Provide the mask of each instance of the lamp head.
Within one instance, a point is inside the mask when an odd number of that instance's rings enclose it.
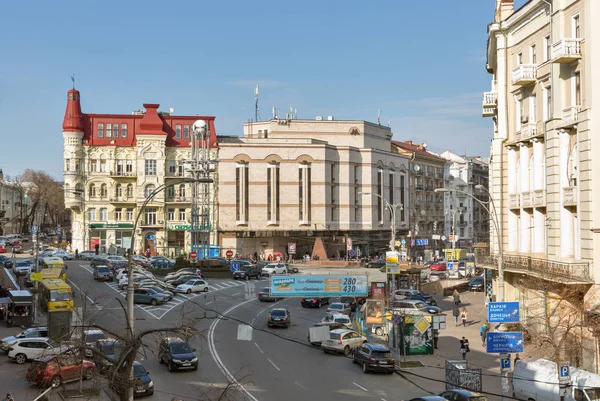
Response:
[[[202,120],[198,120],[193,123],[193,124],[192,128],[194,133],[199,136],[204,137],[206,137],[205,136],[207,132],[207,125],[206,121]]]
[[[436,188],[435,187],[434,192],[439,193],[445,193],[450,191],[446,188]]]
[[[476,187],[475,188],[480,190],[484,190],[485,188],[483,185],[479,184],[474,186]]]

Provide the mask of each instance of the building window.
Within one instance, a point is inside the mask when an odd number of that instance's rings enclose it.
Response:
[[[133,197],[133,185],[128,183],[126,193],[126,197]]]
[[[97,137],[99,138],[103,138],[104,136],[104,124],[102,123],[98,123],[97,126]]]
[[[169,208],[167,214],[167,220],[170,221],[174,221],[175,219],[175,209],[173,208]]]
[[[521,126],[522,106],[520,98],[519,100],[515,95],[515,129],[516,133],[521,131]]]
[[[168,162],[168,171],[169,175],[173,176],[176,174],[177,170],[176,161],[171,161],[173,160],[169,161]]]
[[[75,194],[74,194],[76,198],[78,198],[82,196],[84,192],[84,188],[82,184],[78,183],[80,184],[76,184],[75,189]]]
[[[119,221],[122,220],[122,208],[116,208],[115,211],[115,220]]]
[[[336,170],[336,165],[331,163],[330,170],[331,183],[330,190],[330,196],[332,207],[336,204],[337,200],[336,191],[337,187],[336,186],[336,181],[337,177]],[[332,220],[334,220],[333,218],[332,216]]]
[[[133,162],[131,160],[127,160],[126,163],[126,173],[132,173],[133,171]]]
[[[545,101],[546,115],[546,120],[547,120],[551,119],[553,115],[552,94],[552,89],[550,85],[546,87],[545,86],[546,97]]]
[[[155,160],[145,160],[145,175],[148,176],[156,176],[156,175],[157,167],[156,169],[157,161]]]
[[[279,222],[280,217],[279,196],[280,192],[279,185],[280,180],[279,169],[279,165],[274,163],[267,166],[267,220],[270,222]]]
[[[550,37],[549,35],[544,38],[544,61],[548,61],[550,59],[551,51],[551,46]]]
[[[382,197],[384,196],[383,191],[383,170],[379,169],[377,173],[377,194],[380,196],[377,196],[377,207],[378,213],[377,211],[378,221],[383,224],[383,204]]]
[[[69,159],[65,159],[65,171],[70,171],[71,160]]]
[[[144,212],[145,212],[145,225],[149,226],[150,225],[156,225],[157,209],[155,208],[146,208]]]
[[[394,190],[395,180],[394,173],[392,172],[390,172],[389,177],[389,195],[388,200],[390,204],[394,204]]]
[[[107,172],[107,163],[105,159],[101,159],[100,162],[100,172],[104,172],[103,173]]]
[[[536,49],[536,45],[534,44],[530,46],[530,56],[532,64],[537,64],[537,58]]]
[[[112,136],[112,125],[111,123],[107,123],[106,126],[106,138],[111,138]]]
[[[173,185],[169,185],[171,186],[167,187],[167,198],[174,198],[175,196],[175,187]]]
[[[108,195],[107,185],[105,184],[101,184],[100,189],[100,197],[103,198],[107,197]]]
[[[184,125],[184,139],[189,139],[190,137],[190,125]]]
[[[121,124],[121,136],[122,138],[126,138],[127,136],[128,125],[126,124]]]
[[[124,169],[123,160],[117,160],[116,167],[116,171],[117,175],[122,175],[124,171]]]
[[[144,196],[146,199],[150,197],[154,191],[155,190],[155,186],[153,184],[149,184],[145,187],[144,192]]]
[[[96,172],[97,170],[97,162],[99,162],[95,159],[91,159],[90,162],[90,172]]]
[[[127,221],[133,221],[133,208],[128,208],[127,211]]]
[[[245,163],[240,163],[236,165],[236,222],[247,222],[249,217],[249,199],[248,192],[249,188],[248,179],[249,166]]]
[[[100,221],[106,221],[108,220],[108,216],[107,209],[105,208],[100,208]]]
[[[518,53],[516,56],[516,64],[518,65],[522,65],[522,53]]]
[[[579,71],[573,74],[573,86],[574,84],[573,91],[573,97],[574,102],[573,106],[581,106],[581,75]]]
[[[581,34],[580,17],[579,15],[575,15],[572,19],[572,27],[573,37],[576,38],[581,38]]]
[[[89,208],[89,221],[96,221],[96,210],[95,208],[91,208],[90,210]]]
[[[186,209],[184,208],[180,208],[179,211],[179,221],[185,221],[186,219]]]
[[[120,124],[116,123],[114,124],[113,125],[113,137],[115,138],[119,138],[119,125]]]
[[[405,177],[404,175],[400,175],[400,202],[402,206],[400,210],[400,215],[401,221],[405,221],[405,212],[404,208],[405,202]]]
[[[537,121],[537,98],[535,94],[532,94],[529,98],[529,114],[530,114],[529,118],[529,122],[535,124]]]
[[[299,165],[299,184],[298,188],[299,192],[299,221],[304,222],[310,222],[310,213],[311,206],[310,202],[311,194],[311,165],[308,163],[304,163]]]
[[[179,139],[181,138],[181,125],[178,124],[176,125],[175,136],[178,140]]]
[[[79,172],[80,170],[80,160],[78,159],[74,159],[74,171]]]
[[[122,184],[117,184],[115,194],[118,199],[122,198],[123,194]]]
[[[95,184],[90,184],[89,191],[90,196],[91,198],[95,198],[97,195],[96,188]]]
[[[186,195],[186,189],[185,184],[180,184],[178,193],[180,198],[185,199]]]

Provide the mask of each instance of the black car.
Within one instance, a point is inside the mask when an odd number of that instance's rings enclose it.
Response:
[[[193,279],[198,279],[202,277],[197,274],[184,274],[179,276],[174,279],[165,281],[167,283],[175,287],[179,285],[183,284]]]
[[[255,265],[242,265],[240,269],[232,273],[234,280],[241,279],[246,280],[250,280],[251,278],[260,279],[262,276],[262,268]]]
[[[134,392],[134,397],[142,395],[152,395],[154,392],[154,384],[149,374],[149,373],[141,363],[137,361],[135,361],[133,366],[134,370],[134,379],[135,383]]]
[[[320,308],[322,304],[330,304],[330,301],[331,302],[329,297],[308,297],[306,298],[301,298],[301,303],[302,307],[313,307]]]
[[[437,302],[431,295],[427,295],[418,290],[401,289],[394,292],[394,299],[397,300],[407,299],[412,300],[419,300],[429,305],[433,306],[437,306]]]
[[[288,310],[281,308],[272,308],[269,314],[267,325],[269,327],[277,326],[282,327],[287,327],[291,324],[291,320],[290,313]]]
[[[256,294],[260,302],[274,302],[282,298],[274,297],[270,296],[270,289],[267,287],[262,289]]]
[[[158,355],[159,363],[166,364],[169,372],[172,372],[181,368],[190,368],[194,370],[198,370],[198,359],[195,353],[195,349],[191,348],[185,340],[178,338],[171,337],[169,338],[165,338],[160,342]]]
[[[367,373],[371,371],[383,372],[391,374],[395,372],[395,360],[387,347],[381,344],[371,343],[364,343],[361,347],[357,348],[353,355],[353,363],[358,364],[362,367],[363,372]]]
[[[340,301],[339,302],[343,303],[350,307],[353,312],[356,308],[358,304],[358,301],[356,297],[348,296],[343,296],[345,297],[340,297]]]
[[[484,277],[482,276],[477,276],[470,281],[468,285],[469,285],[469,290],[472,291],[483,291],[484,289]]]
[[[7,268],[11,268],[13,267],[13,263],[11,259],[3,255],[0,255],[0,266]]]
[[[386,263],[387,262],[383,259],[378,259],[380,260],[370,261],[365,264],[366,269],[367,268],[380,268],[385,267]]]
[[[111,264],[111,261],[108,259],[100,257],[93,257],[95,258],[91,259],[90,265],[92,268],[96,268],[98,266],[107,266]]]

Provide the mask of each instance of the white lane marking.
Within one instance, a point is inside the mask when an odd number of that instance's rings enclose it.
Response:
[[[301,388],[305,390],[307,390],[307,388],[303,386],[299,383],[297,381],[293,383],[295,384]]]
[[[79,265],[79,267],[81,267],[88,271],[89,273],[93,274],[93,270],[88,267],[84,265]]]
[[[101,309],[101,307],[94,302],[90,297],[75,284],[72,280],[68,279],[66,280],[72,285],[79,291],[83,294],[85,294],[85,297],[90,301],[92,305],[96,306],[97,309]]]
[[[280,367],[279,369],[271,359],[267,357],[267,360],[279,371],[280,371]]]
[[[354,382],[351,383],[353,384],[359,388],[365,391],[366,392],[367,392],[369,391],[365,388]]]
[[[231,284],[233,286],[240,286],[244,285],[244,283],[240,283],[237,281],[227,281],[229,282],[225,282]]]
[[[217,317],[210,326],[208,335],[209,349],[210,353],[221,372],[225,375],[229,382],[234,383],[250,400],[255,401],[259,400],[251,394],[234,376],[227,368],[222,361],[217,353],[216,348],[214,342],[214,332],[216,327],[220,320],[230,312],[243,305],[254,300],[246,300],[226,310],[222,315]]]
[[[259,345],[255,342],[254,345],[255,343],[255,345],[261,353],[262,354],[264,354],[263,350],[261,349]]]
[[[208,305],[214,302],[212,301],[208,302],[204,305]]]
[[[231,296],[235,296],[241,294],[241,292],[236,292],[238,293],[231,294]]]
[[[381,401],[388,401],[386,399],[382,398],[381,397]]]

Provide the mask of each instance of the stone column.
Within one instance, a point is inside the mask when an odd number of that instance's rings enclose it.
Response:
[[[574,223],[571,211],[563,206],[563,188],[569,186],[568,168],[569,160],[569,153],[570,141],[569,134],[564,131],[560,131],[559,136],[559,141],[560,145],[559,152],[559,184],[560,188],[559,192],[560,196],[560,236],[561,240],[560,249],[560,253],[561,257],[572,257],[574,253],[574,236],[573,227]]]

